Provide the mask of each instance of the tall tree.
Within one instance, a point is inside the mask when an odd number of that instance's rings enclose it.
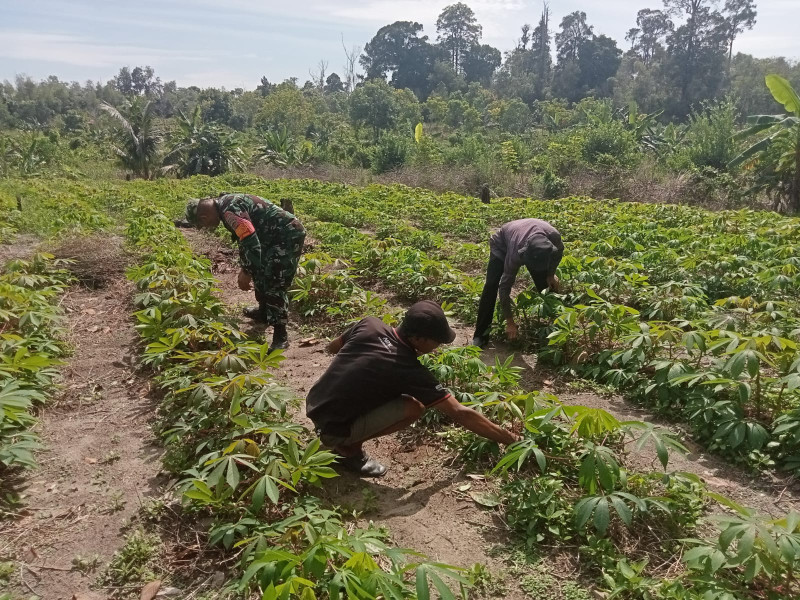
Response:
[[[256,88],[256,90],[261,96],[266,97],[275,89],[275,85],[270,83],[266,76],[262,76],[259,84]]]
[[[395,91],[382,79],[375,79],[366,82],[355,90],[349,97],[349,113],[352,120],[356,123],[372,129],[374,141],[378,139],[380,131],[394,127],[398,114],[399,108],[396,100]]]
[[[539,100],[545,99],[545,91],[550,84],[552,65],[549,23],[550,13],[548,3],[544,2],[539,22],[533,32],[531,39],[531,62],[533,67],[534,83],[533,87],[535,96]]]
[[[399,21],[381,28],[365,46],[360,61],[366,72],[366,79],[385,79],[391,72],[391,84],[397,88],[409,88],[419,97],[427,97],[430,85],[429,78],[433,71],[434,65],[439,56],[439,51],[428,42],[427,36],[420,36],[424,27],[419,23],[406,21]]]
[[[437,40],[440,44],[450,55],[452,65],[455,73],[463,73],[463,58],[473,46],[477,45],[482,34],[482,27],[478,24],[473,10],[465,4],[459,2],[444,8],[437,20]]]
[[[330,74],[327,78],[325,82],[324,91],[326,93],[333,93],[345,91],[345,86],[338,74],[334,72]]]
[[[680,91],[680,105],[678,110],[685,115],[693,103],[715,96],[722,82],[727,38],[722,15],[716,10],[717,0],[663,0],[665,8],[670,15],[684,19],[684,23],[675,29],[667,39],[673,76]]]
[[[559,62],[570,60],[577,60],[579,56],[579,49],[582,44],[593,36],[593,28],[586,23],[586,13],[582,11],[576,11],[565,16],[560,23],[561,30],[555,34],[555,38],[557,51],[557,55]]]
[[[661,10],[643,9],[637,12],[637,27],[630,30],[625,38],[632,42],[632,49],[642,60],[646,64],[650,62],[658,49],[663,47],[662,44],[668,34],[672,31],[674,26],[668,14]]]
[[[354,45],[349,49],[345,46],[343,34],[341,40],[346,60],[344,67],[345,78],[344,83],[345,91],[349,93],[354,89],[357,81],[356,68],[356,63],[361,52],[361,46]]]
[[[156,77],[153,68],[149,66],[141,67],[137,66],[131,70],[127,67],[121,68],[117,76],[112,78],[111,82],[114,87],[125,96],[140,96],[144,95],[149,97],[158,96],[163,92],[163,86],[160,78]]]
[[[521,31],[521,35],[518,41],[517,48],[523,50],[527,50],[527,44],[531,41],[531,37],[530,32],[531,32],[531,28],[530,24],[522,24]]]
[[[620,65],[622,52],[618,47],[616,41],[606,35],[599,35],[587,40],[580,46],[578,63],[580,70],[580,78],[579,83],[584,93],[592,93],[598,96],[607,96],[611,93],[607,82],[615,75]]]
[[[734,40],[738,35],[746,30],[752,29],[756,22],[756,6],[754,0],[726,0],[723,11],[726,23],[728,42],[728,61],[729,69],[732,58],[732,51]]]
[[[490,85],[492,77],[502,63],[502,57],[500,51],[490,45],[482,44],[477,44],[470,48],[468,53],[463,57],[463,70],[465,80],[469,83],[474,82],[478,82],[487,87]]]
[[[321,59],[315,69],[309,69],[309,73],[312,82],[319,91],[323,91],[325,84],[327,75],[328,61]]]
[[[587,24],[585,12],[577,11],[564,17],[561,22],[561,29],[556,35],[557,53],[558,57],[557,72],[553,85],[554,90],[561,96],[571,101],[576,101],[588,94],[603,96],[610,95],[609,79],[614,76],[620,64],[621,51],[614,40],[604,35],[597,36],[593,35],[593,27]]]

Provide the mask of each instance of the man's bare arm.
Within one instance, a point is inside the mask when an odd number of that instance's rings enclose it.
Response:
[[[337,354],[340,351],[344,344],[344,336],[339,336],[327,344],[326,348],[326,352],[333,355]]]
[[[502,444],[507,445],[518,441],[519,436],[500,427],[476,411],[462,405],[450,394],[447,398],[434,407],[450,417],[453,421],[471,431],[483,437]]]

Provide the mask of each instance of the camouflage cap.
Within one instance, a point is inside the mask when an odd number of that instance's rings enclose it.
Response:
[[[200,200],[195,198],[192,198],[187,203],[185,217],[186,221],[192,225],[197,225],[197,211]]]

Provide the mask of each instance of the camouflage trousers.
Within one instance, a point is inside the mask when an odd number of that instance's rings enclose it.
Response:
[[[281,239],[278,243],[262,249],[262,269],[252,274],[255,295],[266,325],[286,324],[288,320],[289,290],[297,270],[305,239],[305,232],[301,230],[292,232]]]

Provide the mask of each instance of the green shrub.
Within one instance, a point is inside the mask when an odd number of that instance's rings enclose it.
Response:
[[[377,145],[371,149],[371,168],[374,174],[380,174],[397,169],[405,164],[409,151],[409,144],[403,139],[395,135],[386,134],[381,137]]]
[[[625,129],[621,123],[615,121],[588,126],[585,130],[585,140],[581,152],[583,160],[592,165],[600,164],[629,166],[635,162],[636,143],[631,133]]]
[[[674,154],[668,158],[668,165],[675,170],[710,167],[719,171],[727,171],[727,165],[737,155],[737,145],[732,139],[736,131],[737,111],[733,102],[729,99],[715,104],[707,104],[700,110],[692,114],[682,144],[676,147]]]

